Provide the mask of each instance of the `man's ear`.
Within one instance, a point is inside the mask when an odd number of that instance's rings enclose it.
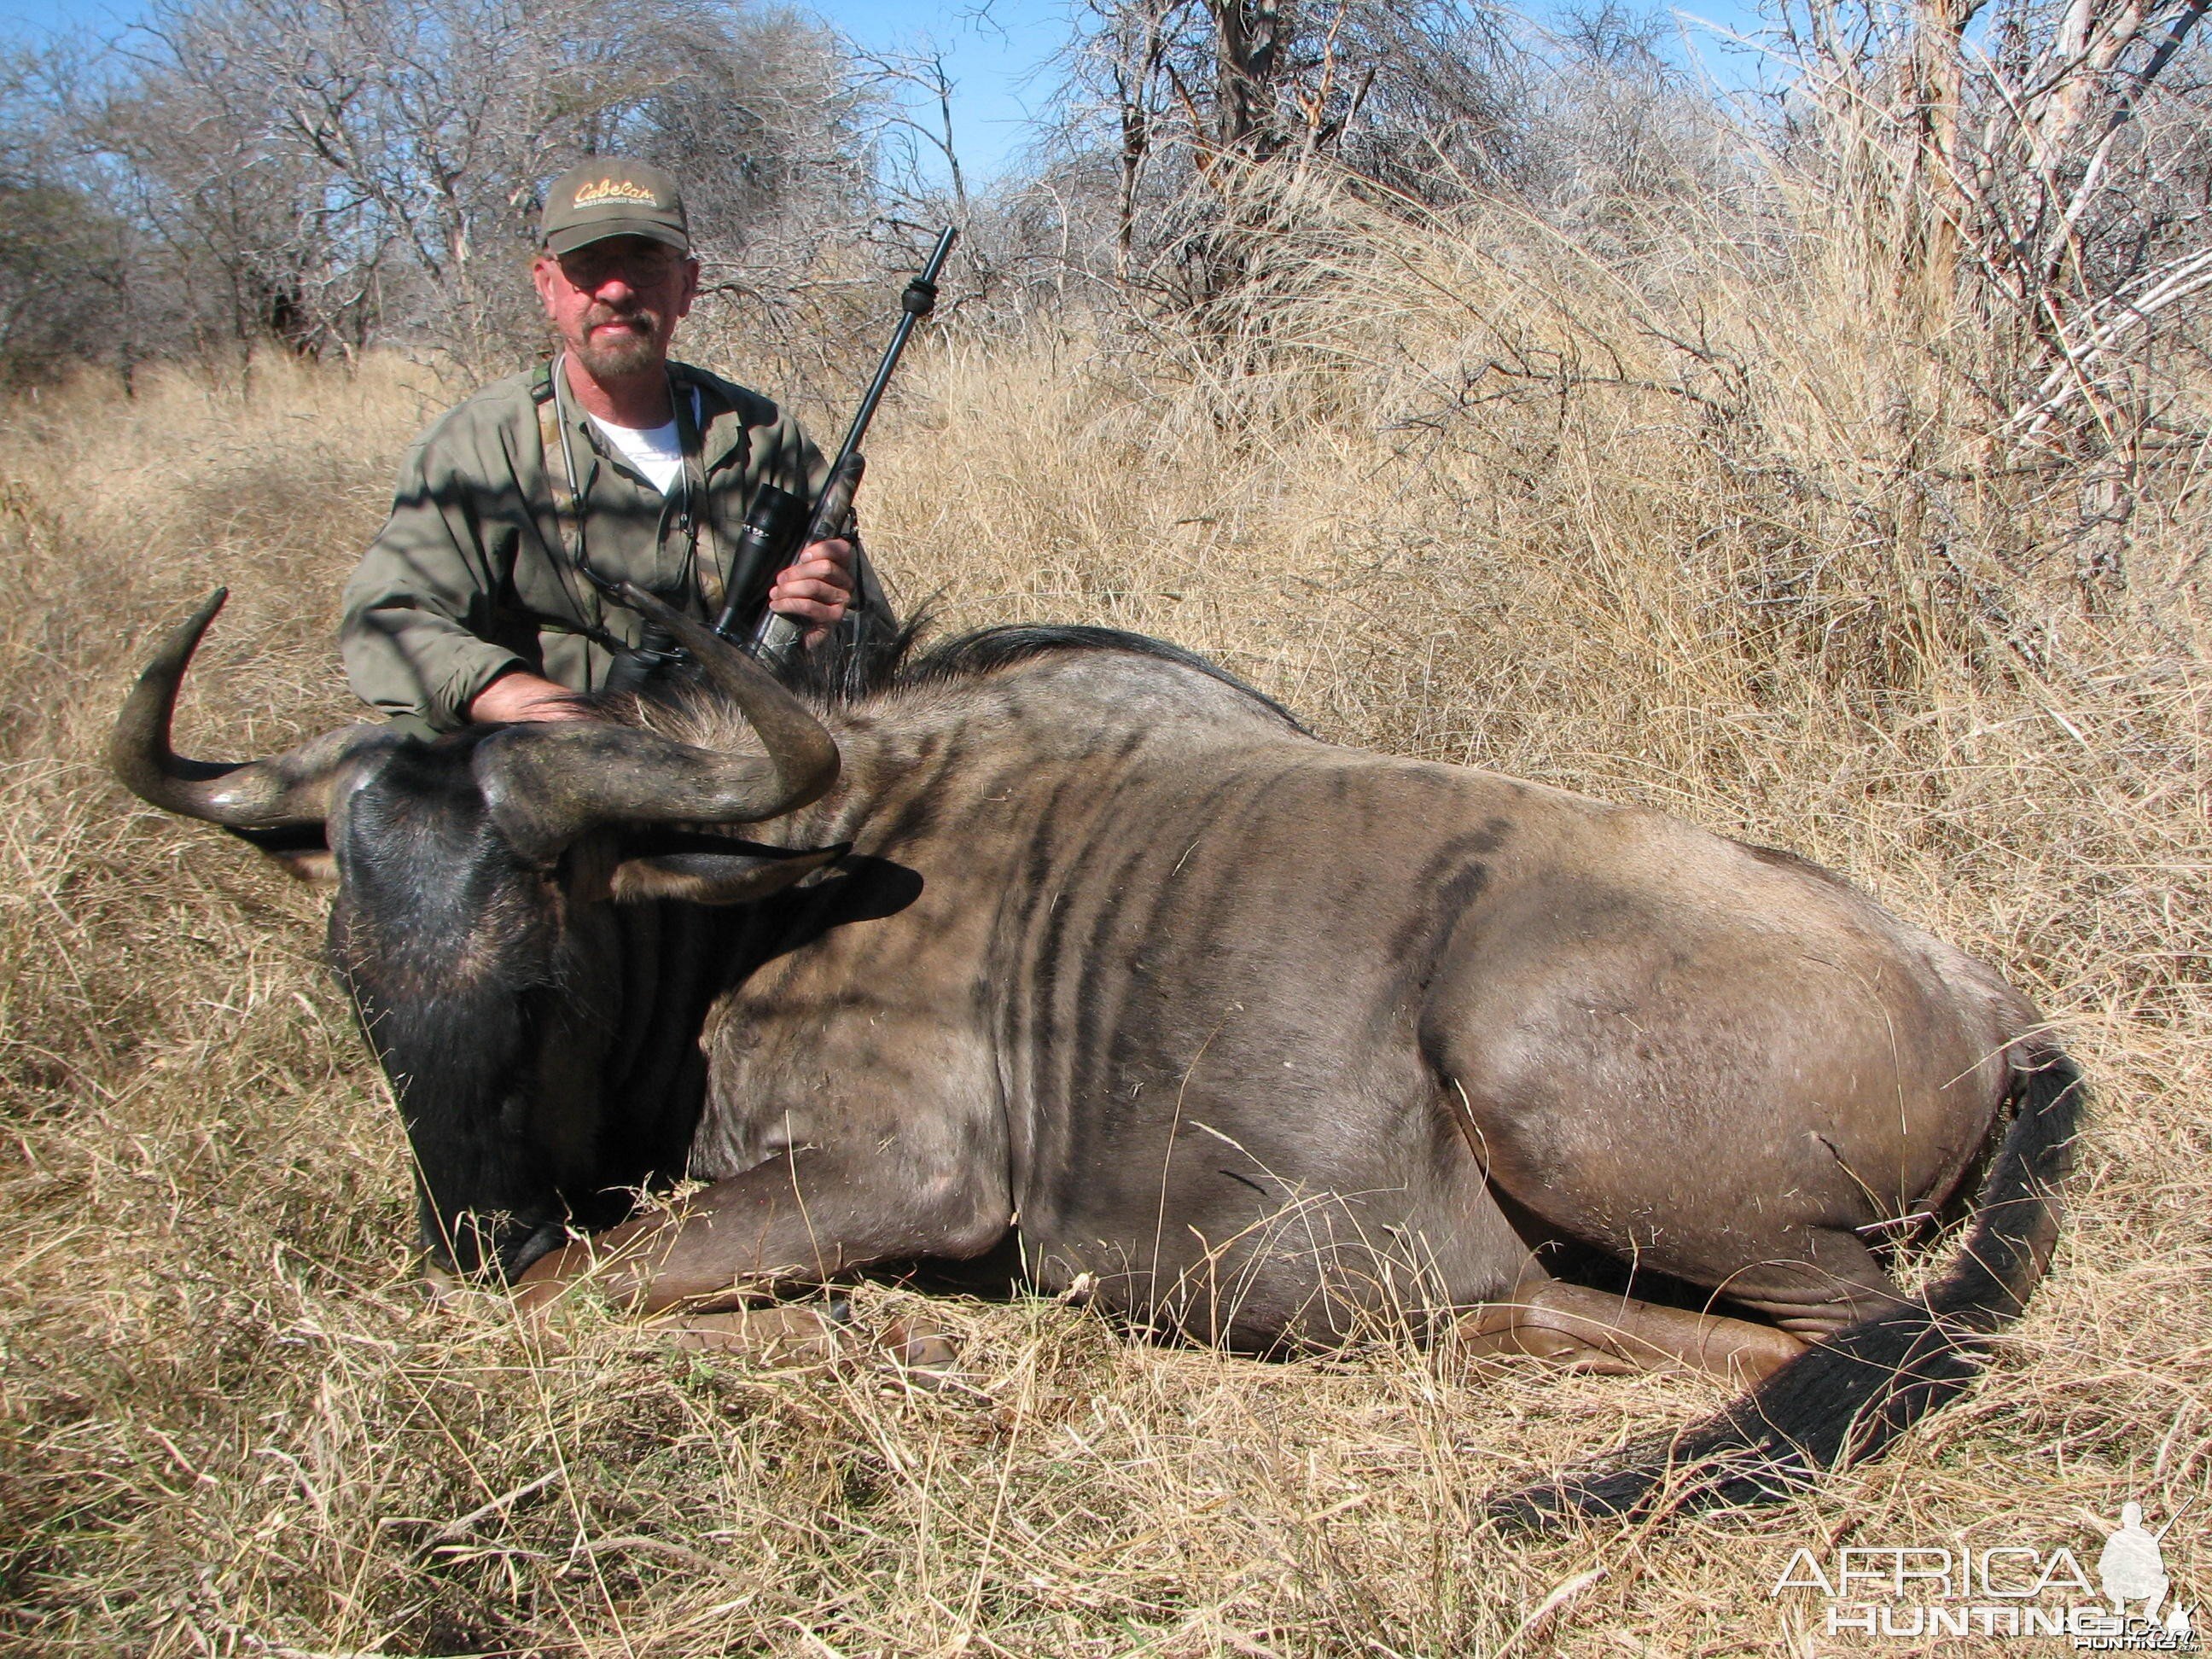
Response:
[[[540,298],[542,309],[550,321],[555,315],[550,283],[560,276],[558,264],[550,252],[541,248],[532,262],[531,275],[533,286]]]
[[[618,903],[667,898],[708,904],[731,904],[756,902],[781,891],[843,856],[849,848],[845,845],[797,852],[703,836],[693,836],[694,845],[664,851],[626,848],[610,884],[610,896]]]

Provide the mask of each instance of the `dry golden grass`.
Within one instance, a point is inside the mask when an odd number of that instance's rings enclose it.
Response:
[[[318,957],[321,902],[219,837],[129,804],[100,770],[99,744],[148,631],[219,580],[237,595],[204,656],[182,723],[198,752],[261,751],[351,714],[329,642],[339,584],[378,520],[400,447],[448,392],[385,360],[350,374],[262,368],[247,386],[157,378],[132,402],[90,385],[5,411],[0,549],[15,593],[0,630],[0,1645],[35,1653],[1246,1656],[1826,1652],[1817,1603],[1767,1592],[1796,1546],[1954,1540],[2092,1549],[2127,1497],[2168,1517],[2167,1560],[2192,1600],[2212,1599],[2208,1085],[2205,671],[2193,556],[2212,524],[2183,487],[2145,504],[2130,593],[2088,612],[2037,553],[2054,531],[2026,486],[1936,483],[1966,456],[1916,358],[1822,259],[1777,273],[1685,237],[1611,272],[1504,219],[1392,233],[1322,203],[1269,291],[1264,374],[1209,379],[1171,341],[1109,350],[1087,336],[948,343],[919,359],[873,456],[871,538],[908,596],[937,591],[948,623],[1052,617],[1134,626],[1212,653],[1339,738],[1652,803],[1825,860],[2004,969],[2039,999],[2094,1078],[2100,1099],[2055,1271],[1990,1376],[1880,1460],[1763,1515],[1505,1540],[1480,1525],[1480,1498],[1718,1403],[1706,1382],[1471,1373],[1399,1346],[1286,1365],[1145,1346],[1060,1304],[938,1304],[967,1334],[968,1386],[913,1392],[874,1372],[783,1373],[670,1352],[615,1322],[585,1321],[549,1351],[487,1301],[430,1307],[413,1291],[404,1140]],[[1699,315],[1732,372],[1664,343]],[[906,1292],[862,1289],[862,1319],[889,1317]]]

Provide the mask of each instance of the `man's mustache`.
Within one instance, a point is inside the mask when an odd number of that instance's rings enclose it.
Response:
[[[595,304],[586,314],[583,327],[587,334],[610,324],[635,327],[641,331],[649,333],[657,330],[660,320],[659,313],[642,307],[623,311]]]

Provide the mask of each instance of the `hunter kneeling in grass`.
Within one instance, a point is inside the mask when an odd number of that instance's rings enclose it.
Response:
[[[483,388],[435,423],[408,454],[390,517],[347,587],[340,647],[356,693],[404,728],[426,736],[468,725],[592,718],[574,694],[605,690],[625,655],[648,642],[645,620],[617,594],[627,581],[686,614],[711,621],[724,607],[747,507],[764,484],[811,500],[823,485],[826,463],[794,421],[768,398],[668,356],[672,335],[696,297],[699,279],[678,184],[666,171],[637,161],[601,157],[564,173],[547,191],[532,277],[557,349],[548,362]],[[851,540],[817,541],[775,576],[765,605],[809,627],[809,641],[885,617],[885,599]]]

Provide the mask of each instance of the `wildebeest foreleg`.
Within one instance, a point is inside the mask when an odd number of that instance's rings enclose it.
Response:
[[[1751,1322],[1665,1307],[1547,1278],[1523,1279],[1509,1301],[1489,1305],[1467,1316],[1461,1328],[1462,1340],[1474,1353],[1522,1352],[1559,1363],[1613,1374],[1642,1370],[1692,1369],[1743,1383],[1755,1382],[1803,1352],[1805,1344],[1784,1331]]]
[[[638,1218],[592,1239],[574,1242],[540,1260],[524,1274],[517,1295],[526,1308],[542,1307],[586,1279],[617,1300],[647,1313],[678,1307],[701,1312],[738,1306],[788,1288],[817,1285],[875,1262],[927,1256],[959,1258],[979,1254],[998,1241],[1009,1224],[1010,1207],[981,1181],[931,1180],[914,1170],[887,1171],[882,1159],[859,1160],[839,1152],[811,1148],[771,1158],[659,1213]]]

